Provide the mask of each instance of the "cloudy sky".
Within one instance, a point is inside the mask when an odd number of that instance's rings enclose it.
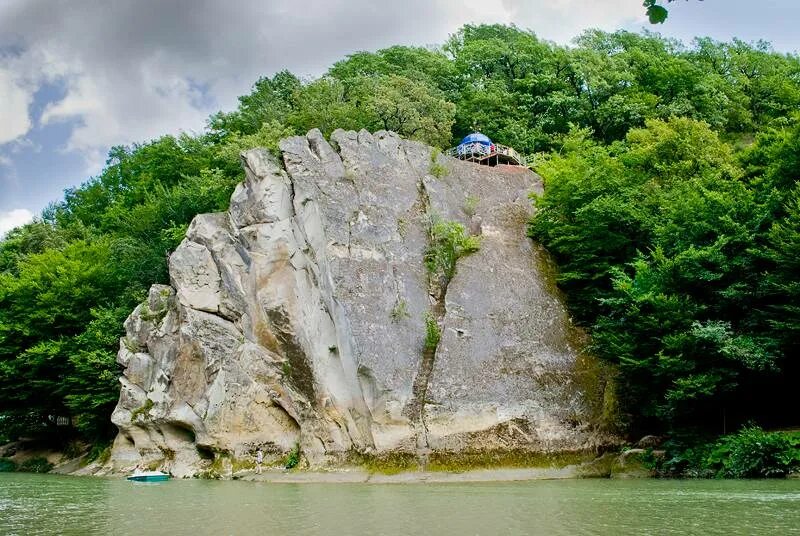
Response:
[[[586,27],[640,29],[647,26],[640,0],[300,0],[0,0],[0,236],[13,225],[26,221],[70,187],[81,183],[102,168],[109,146],[151,139],[161,134],[202,130],[206,117],[218,109],[229,110],[258,77],[285,68],[304,76],[320,75],[330,63],[356,50],[373,50],[393,44],[435,45],[467,22],[508,22],[534,31],[541,37],[566,44]],[[795,0],[694,0],[672,4],[669,22],[655,30],[689,41],[694,35],[709,35],[718,39],[770,40],[779,51],[800,51],[800,33],[795,30],[800,17],[800,3]]]

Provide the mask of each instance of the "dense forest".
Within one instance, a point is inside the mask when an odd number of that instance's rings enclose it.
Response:
[[[632,434],[668,433],[677,441],[732,432],[748,423],[774,427],[798,425],[792,388],[800,379],[800,58],[775,52],[767,43],[717,42],[703,37],[688,45],[648,33],[586,31],[569,46],[554,45],[514,26],[465,26],[438,48],[393,47],[375,52],[358,52],[336,63],[319,79],[305,81],[286,71],[258,80],[234,111],[213,114],[204,133],[163,138],[110,151],[105,170],[46,209],[37,221],[10,232],[0,244],[0,437],[51,428],[50,415],[70,415],[85,438],[110,437],[109,416],[118,396],[116,354],[123,321],[151,284],[168,282],[166,261],[195,214],[226,209],[230,193],[240,178],[239,151],[256,145],[276,149],[277,139],[318,127],[328,136],[334,129],[388,129],[444,149],[475,128],[527,155],[546,182],[529,234],[546,246],[560,265],[558,280],[577,322],[591,332],[594,354],[618,366],[619,428]]]

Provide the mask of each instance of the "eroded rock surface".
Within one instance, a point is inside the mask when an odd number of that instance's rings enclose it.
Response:
[[[305,136],[281,141],[282,163],[260,148],[242,154],[246,180],[235,189],[228,213],[197,215],[169,263],[171,286],[154,285],[147,300],[130,315],[117,360],[125,367],[119,403],[111,418],[120,431],[111,456],[115,471],[139,465],[161,466],[183,477],[215,468],[227,470],[260,447],[277,459],[298,445],[312,466],[341,462],[354,453],[502,450],[576,450],[593,448],[607,439],[597,425],[600,409],[586,390],[586,356],[548,273],[546,255],[524,235],[531,208],[528,194],[542,189],[540,178],[524,168],[480,166],[434,155],[447,172],[431,175],[432,149],[389,133],[335,131],[329,144],[316,129]],[[458,260],[456,275],[437,293],[424,262],[434,218],[460,222],[481,240],[480,251]],[[425,314],[435,310],[442,334],[437,348],[425,355]]]

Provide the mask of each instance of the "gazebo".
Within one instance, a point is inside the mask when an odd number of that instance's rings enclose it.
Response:
[[[527,166],[525,158],[510,147],[494,143],[489,137],[479,132],[474,132],[464,137],[461,141],[459,145],[449,150],[448,154],[456,158],[476,163],[481,165],[494,166],[499,164],[519,166]]]

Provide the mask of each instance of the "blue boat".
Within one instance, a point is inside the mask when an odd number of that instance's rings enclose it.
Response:
[[[170,474],[159,471],[143,471],[141,472],[135,472],[131,475],[126,478],[130,481],[141,482],[154,482],[165,481],[170,479]]]

